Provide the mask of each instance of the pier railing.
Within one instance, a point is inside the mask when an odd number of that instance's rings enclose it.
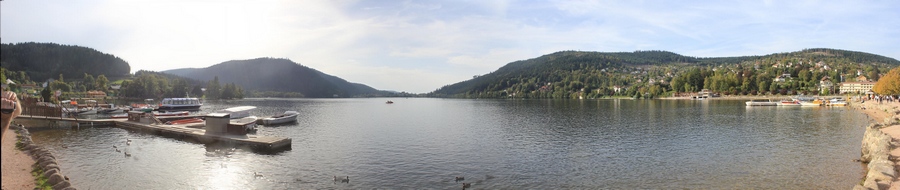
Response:
[[[38,99],[27,97],[19,101],[21,105],[22,111],[22,115],[42,116],[57,117],[62,117],[62,108],[57,106],[52,106],[42,105],[38,104]]]

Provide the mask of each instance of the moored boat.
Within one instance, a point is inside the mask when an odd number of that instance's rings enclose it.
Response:
[[[827,104],[829,106],[846,106],[847,104],[848,103],[844,100],[840,98],[835,98],[830,100],[829,100]]]
[[[297,117],[299,114],[299,112],[293,111],[287,111],[282,114],[277,115],[265,118],[258,120],[259,125],[260,124],[267,125],[271,125],[285,123],[292,122],[296,121]]]
[[[774,102],[768,99],[754,99],[756,100],[751,100],[744,103],[748,106],[775,106],[779,104],[776,102]]]
[[[111,108],[102,108],[98,110],[97,109],[97,113],[102,114],[109,114],[124,113],[125,111],[125,109],[120,107],[113,107]]]
[[[820,106],[824,105],[824,102],[820,99],[814,99],[810,101],[802,101],[799,103],[803,106]]]
[[[164,98],[160,103],[158,110],[187,110],[191,111],[200,110],[202,104],[198,98]]]
[[[777,103],[778,106],[801,106],[800,101],[796,100],[783,100]]]
[[[185,111],[181,111],[177,112],[153,112],[153,115],[156,116],[184,116],[189,115],[189,112]],[[111,115],[110,118],[128,118],[128,114],[126,113],[121,114]]]
[[[204,120],[199,118],[188,118],[184,119],[175,120],[167,122],[166,123],[166,124],[171,125],[185,124],[196,123],[200,123],[204,122]]]
[[[251,116],[249,112],[257,108],[254,106],[240,106],[236,107],[233,107],[217,111],[216,113],[229,115],[230,125],[240,125],[244,126],[245,130],[249,132],[256,131],[257,123],[258,118],[255,116]]]

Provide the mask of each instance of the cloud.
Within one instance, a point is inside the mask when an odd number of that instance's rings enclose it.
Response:
[[[4,43],[36,41],[86,46],[121,57],[130,63],[133,69],[162,70],[189,67],[205,67],[228,60],[267,57],[285,58],[339,77],[380,88],[412,92],[428,92],[445,85],[490,72],[512,61],[528,59],[563,50],[616,52],[640,50],[665,50],[698,57],[757,55],[819,47],[835,48],[871,52],[900,59],[899,43],[900,2],[887,2],[754,1],[677,2],[655,1],[333,1],[274,1],[136,0],[127,2],[108,0],[67,2],[34,1],[3,1],[0,13],[2,39]]]

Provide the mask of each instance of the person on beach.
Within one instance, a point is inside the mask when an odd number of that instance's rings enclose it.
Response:
[[[15,93],[8,91],[3,90],[0,94],[0,113],[0,117],[0,125],[2,125],[2,131],[0,131],[0,141],[3,141],[2,136],[8,129],[13,119],[21,114],[21,108]]]

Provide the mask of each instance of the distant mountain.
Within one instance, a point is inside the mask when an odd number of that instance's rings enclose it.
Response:
[[[205,68],[189,68],[169,70],[163,72],[203,81],[208,81],[217,76],[222,84],[233,83],[242,86],[244,90],[255,91],[298,92],[307,97],[315,98],[341,97],[353,97],[377,95],[386,93],[362,84],[352,83],[342,79],[299,64],[287,59],[263,58],[228,61]]]
[[[63,45],[52,43],[38,43],[30,42],[28,43],[6,44],[0,44],[0,63],[3,67],[13,71],[25,71],[28,76],[34,81],[41,81],[51,78],[58,78],[59,74],[63,74],[65,78],[74,79],[81,79],[87,73],[94,76],[103,75],[112,78],[125,76],[130,73],[130,66],[127,62],[116,56],[85,47],[69,45]]]
[[[833,49],[817,48],[794,52],[755,56],[701,58],[687,56],[665,51],[602,52],[562,51],[526,60],[511,62],[493,72],[439,88],[429,95],[441,97],[482,98],[590,98],[606,96],[658,95],[671,95],[678,92],[695,92],[701,89],[709,89],[727,94],[784,93],[816,93],[820,79],[827,77],[832,81],[856,80],[857,76],[864,76],[871,80],[876,80],[890,68],[900,65],[900,61],[887,57],[868,53]],[[775,82],[775,78],[786,74],[797,80],[781,81]]]

